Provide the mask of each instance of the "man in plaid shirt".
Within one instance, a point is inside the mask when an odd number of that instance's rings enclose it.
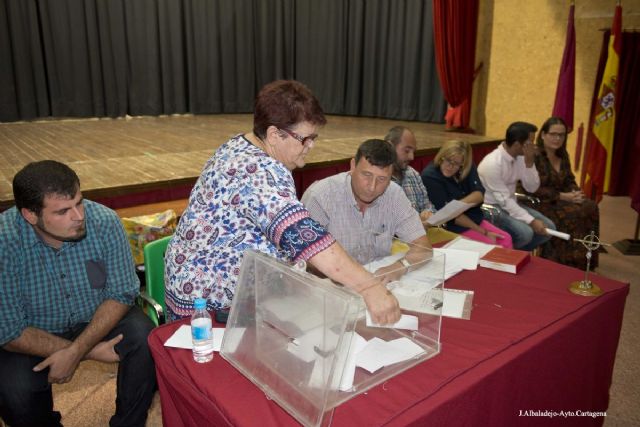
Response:
[[[11,426],[60,426],[61,415],[53,409],[51,383],[65,383],[71,380],[80,362],[89,359],[105,362],[118,362],[116,412],[109,425],[144,426],[156,385],[154,364],[147,345],[147,337],[153,325],[140,309],[132,306],[139,289],[131,253],[121,224],[115,212],[99,204],[83,200],[78,177],[73,170],[61,163],[47,160],[28,164],[14,176],[13,189],[16,206],[0,214],[0,389],[0,416]]]
[[[414,155],[417,146],[415,136],[411,130],[402,126],[397,126],[390,129],[384,139],[394,145],[396,151],[397,159],[392,177],[392,180],[401,186],[412,205],[420,214],[421,221],[425,224],[427,219],[436,211],[428,196],[427,190],[424,185],[420,174],[408,164],[414,159]]]

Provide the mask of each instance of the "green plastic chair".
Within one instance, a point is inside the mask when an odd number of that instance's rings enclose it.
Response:
[[[145,291],[141,292],[138,298],[139,304],[142,308],[146,308],[147,314],[156,326],[165,323],[165,296],[164,273],[165,268],[164,257],[167,246],[172,236],[167,236],[155,241],[150,242],[144,246],[145,283],[146,283]]]

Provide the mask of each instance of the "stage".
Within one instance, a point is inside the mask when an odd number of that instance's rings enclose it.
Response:
[[[224,114],[220,115],[193,115],[108,119],[52,120],[0,124],[0,142],[2,149],[0,160],[0,211],[13,205],[11,181],[16,172],[29,162],[47,159],[53,159],[66,163],[78,173],[84,196],[115,208],[179,199],[187,197],[204,164],[218,146],[235,134],[251,132],[252,126],[252,114]],[[465,140],[473,144],[476,161],[493,148],[501,138],[445,131],[444,125],[383,119],[342,116],[327,116],[328,121],[307,160],[305,168],[294,172],[298,192],[302,191],[315,180],[346,169],[359,144],[369,138],[382,138],[392,126],[403,125],[413,130],[419,143],[414,165],[419,171],[433,157],[443,142],[452,139]]]

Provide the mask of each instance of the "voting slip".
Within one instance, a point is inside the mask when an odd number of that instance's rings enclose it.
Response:
[[[428,218],[427,223],[432,226],[438,226],[443,224],[457,217],[461,214],[469,209],[475,205],[457,200],[452,200],[434,214]]]

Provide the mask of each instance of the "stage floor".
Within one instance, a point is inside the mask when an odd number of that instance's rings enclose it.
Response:
[[[78,173],[85,198],[103,199],[176,187],[192,185],[198,177],[205,162],[218,146],[235,134],[251,132],[252,114],[224,114],[218,115],[143,117],[108,119],[52,120],[0,124],[0,144],[2,151],[0,158],[0,211],[13,205],[11,182],[16,172],[29,162],[47,159],[53,159],[66,163]],[[328,123],[321,131],[315,147],[307,158],[307,168],[315,168],[342,162],[352,157],[360,143],[369,138],[382,138],[393,125],[404,125],[413,130],[418,141],[418,154],[435,151],[445,141],[451,139],[463,139],[473,144],[494,143],[501,139],[446,131],[443,125],[382,119],[341,116],[327,116]]]

